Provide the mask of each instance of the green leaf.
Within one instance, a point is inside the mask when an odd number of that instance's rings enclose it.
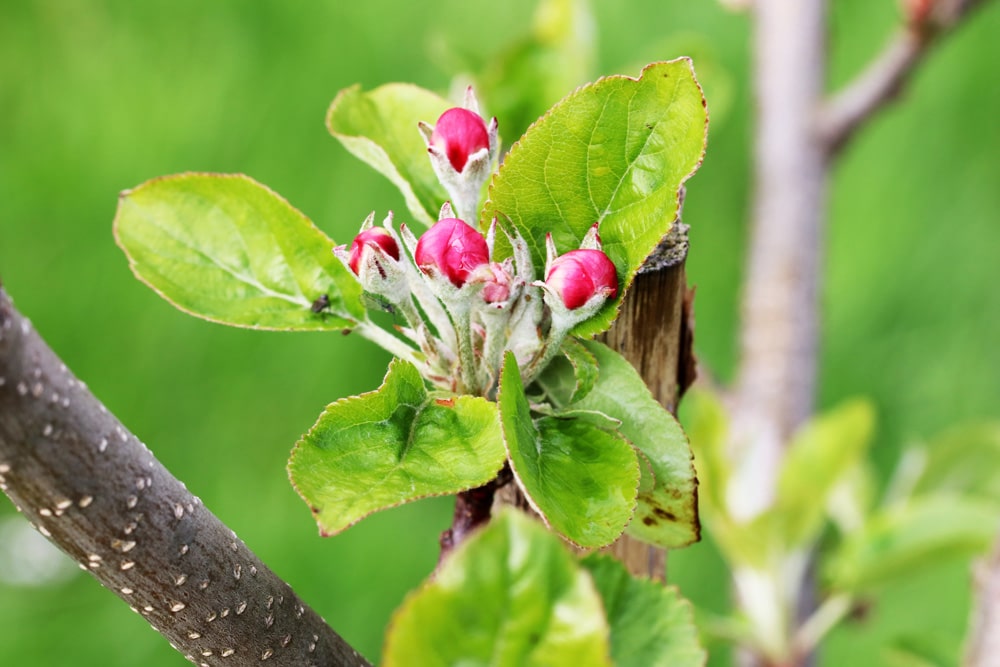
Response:
[[[584,547],[600,547],[611,543],[623,532],[633,512],[640,472],[636,455],[629,444],[615,434],[602,430],[588,420],[575,418],[545,417],[533,421],[514,355],[508,351],[503,365],[498,399],[504,440],[513,472],[528,500],[551,527],[573,542]]]
[[[427,148],[418,130],[418,122],[423,121],[433,125],[444,111],[455,105],[431,92],[410,84],[391,83],[363,93],[359,84],[342,90],[335,98],[327,114],[327,126],[330,132],[353,154],[387,177],[403,194],[409,211],[417,221],[429,225],[436,221],[441,206],[448,196],[435,175],[427,154]]]
[[[598,362],[599,375],[592,391],[583,399],[570,405],[571,409],[594,410],[621,421],[619,432],[641,452],[650,463],[653,480],[644,469],[635,515],[628,529],[630,536],[664,548],[676,548],[698,541],[700,534],[697,506],[697,480],[692,462],[692,454],[686,437],[676,419],[653,398],[642,379],[631,365],[620,355],[597,341],[588,341],[583,344]]]
[[[553,107],[511,149],[491,184],[480,222],[484,227],[496,216],[500,222],[519,231],[528,242],[536,266],[545,266],[545,236],[550,231],[561,254],[578,247],[587,230],[598,221],[604,250],[616,265],[621,285],[619,298],[608,304],[597,316],[577,326],[576,333],[584,337],[605,330],[614,318],[621,298],[640,265],[670,228],[676,215],[680,188],[699,166],[705,149],[707,116],[703,98],[688,58],[646,66],[639,79],[622,76],[608,77],[580,88]]]
[[[697,474],[698,514],[710,531],[714,540],[730,565],[750,566],[759,569],[765,569],[773,562],[774,550],[781,547],[772,539],[774,531],[772,518],[766,513],[749,522],[734,520],[730,514],[726,494],[732,474],[732,466],[727,449],[729,419],[719,397],[702,388],[694,388],[686,394],[680,406],[680,418],[690,439]]]
[[[940,635],[926,632],[920,635],[911,635],[894,638],[888,646],[883,649],[883,659],[887,667],[950,667],[959,663],[956,647],[946,638]]]
[[[589,570],[603,601],[611,632],[611,652],[615,667],[702,667],[707,659],[706,651],[700,646],[691,603],[681,597],[676,587],[666,587],[647,579],[633,578],[621,563],[607,556],[594,554],[582,560],[582,565]]]
[[[415,365],[396,359],[391,363],[383,385],[374,392],[341,400],[329,405],[310,431],[297,444],[287,467],[295,488],[312,509],[324,536],[341,531],[371,513],[423,497],[453,493],[482,485],[496,476],[505,460],[495,404],[479,397],[461,396],[442,399],[429,395]]]
[[[924,449],[923,472],[918,479],[913,490],[914,494],[925,494],[947,492],[978,496],[1000,503],[1000,422],[988,422],[955,427],[931,440]]]
[[[610,667],[607,626],[599,597],[590,578],[555,536],[521,513],[508,509],[450,554],[431,580],[409,597],[395,613],[388,632],[383,657],[386,667]]]
[[[549,398],[556,407],[563,407],[586,396],[592,389],[598,377],[598,368],[596,359],[575,337],[568,337],[563,343],[560,353],[548,365],[536,380],[539,386],[544,389]]]
[[[361,289],[356,279],[332,253],[334,243],[283,198],[247,176],[191,173],[154,179],[121,194],[114,224],[115,238],[128,257],[133,274],[179,309],[211,321],[243,327],[278,330],[324,330],[349,328],[366,316],[360,300]],[[312,304],[325,295],[329,305],[320,313],[313,312]]]
[[[863,529],[847,538],[823,565],[833,589],[855,593],[870,592],[894,580],[908,576],[922,568],[935,565],[952,558],[977,554],[987,550],[995,537],[996,525],[996,511],[994,503],[956,496],[933,496],[888,508],[871,519]]]
[[[874,411],[869,402],[862,400],[851,400],[813,419],[796,433],[788,450],[781,468],[775,505],[768,512],[772,514],[787,546],[798,546],[811,541],[822,527],[831,494],[850,472],[864,461],[874,427]]]

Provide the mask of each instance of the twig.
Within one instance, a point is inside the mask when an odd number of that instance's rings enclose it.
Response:
[[[105,586],[133,608],[190,661],[200,665],[250,666],[266,661],[273,665],[363,667],[369,664],[340,637],[188,490],[75,378],[0,289],[0,487],[35,527]]]
[[[506,464],[499,474],[497,478],[480,487],[461,492],[456,495],[456,502],[451,527],[444,531],[439,538],[440,552],[439,562],[445,558],[451,551],[465,540],[471,532],[489,522],[497,490],[512,481],[512,474],[510,469]]]
[[[863,125],[881,109],[899,96],[916,68],[943,33],[953,30],[971,11],[984,4],[986,0],[927,0],[918,4],[924,9],[914,11],[907,25],[890,38],[880,54],[851,82],[824,103],[819,114],[819,131],[831,156],[843,148]]]

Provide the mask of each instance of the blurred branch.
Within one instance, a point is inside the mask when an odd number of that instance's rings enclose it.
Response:
[[[967,641],[965,663],[966,667],[995,667],[1000,656],[1000,538],[999,536],[991,555],[979,564],[976,568],[974,580],[975,600],[970,623],[970,633]]]
[[[826,0],[754,0],[753,71],[757,113],[754,135],[755,179],[747,265],[743,284],[739,360],[735,386],[731,398],[730,455],[735,469],[726,495],[730,514],[738,521],[749,520],[771,505],[786,446],[792,435],[813,413],[817,382],[821,261],[827,211],[826,197],[832,157],[859,128],[898,91],[937,36],[953,28],[984,0],[906,0],[909,27],[854,83],[825,103],[827,10]],[[789,573],[781,585],[792,608],[776,610],[790,640],[814,611],[815,586],[811,567],[800,574]],[[747,651],[740,657],[744,665],[770,664],[767,657]],[[789,658],[788,664],[812,664],[809,650]]]
[[[823,145],[816,133],[813,114],[822,96],[826,57],[824,0],[756,0],[754,4],[754,85],[757,109],[754,156],[755,180],[747,265],[743,284],[739,363],[732,401],[732,433],[740,439],[732,443],[735,471],[733,498],[739,498],[732,508],[735,518],[749,518],[770,504],[785,441],[812,414],[818,358],[818,291],[822,231],[826,216],[827,165]]]
[[[120,424],[54,354],[0,287],[0,487],[35,527],[138,613],[190,661],[200,665],[252,665],[266,660],[275,665],[361,667],[369,665],[213,514],[157,461],[150,451]]]
[[[953,30],[975,9],[985,4],[987,0],[909,0],[906,4],[909,13],[907,25],[898,31],[862,73],[827,101],[821,108],[819,118],[820,132],[831,154],[838,152],[874,114],[898,97],[917,67],[923,60],[939,37]]]

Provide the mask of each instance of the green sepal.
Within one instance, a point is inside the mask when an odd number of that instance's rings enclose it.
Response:
[[[382,386],[377,391],[341,400],[329,405],[309,432],[296,444],[287,468],[294,487],[311,508],[323,535],[338,533],[369,514],[423,497],[455,493],[482,485],[495,477],[506,461],[495,404],[482,398],[469,396],[438,398],[428,393],[415,365],[396,359],[392,361]]]

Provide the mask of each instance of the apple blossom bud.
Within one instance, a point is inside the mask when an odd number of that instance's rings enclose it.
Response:
[[[491,304],[501,304],[509,299],[512,291],[512,283],[513,279],[507,267],[499,263],[490,263],[489,268],[492,275],[484,281],[484,285],[481,294],[484,301]]]
[[[449,161],[456,171],[461,173],[471,155],[479,151],[490,147],[489,135],[485,121],[479,114],[461,107],[455,107],[446,111],[438,118],[430,138],[430,145],[447,155]]]
[[[353,239],[348,260],[348,265],[355,274],[359,276],[360,266],[364,253],[366,249],[378,249],[397,261],[400,257],[400,252],[397,243],[387,230],[381,227],[373,227],[360,233]]]
[[[616,268],[604,252],[594,249],[579,249],[570,251],[554,259],[550,264],[546,278],[546,285],[554,293],[559,296],[567,309],[573,310],[581,307],[596,295],[601,294],[606,298],[613,298],[617,296],[618,286]]]
[[[477,231],[459,218],[444,218],[433,225],[418,241],[414,257],[417,266],[425,273],[433,276],[435,272],[445,277],[458,289],[468,281],[471,272],[489,263],[489,255],[485,238]]]

